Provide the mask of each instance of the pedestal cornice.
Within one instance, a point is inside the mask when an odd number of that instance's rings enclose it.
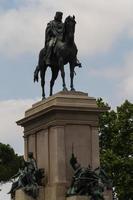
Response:
[[[89,98],[87,93],[79,92],[60,92],[46,99],[41,101],[34,104],[33,104],[32,108],[28,109],[25,113],[25,117],[17,122],[17,124],[22,126],[23,127],[24,127],[31,124],[36,123],[36,121],[40,121],[40,120],[45,122],[45,124],[54,125],[55,117],[56,119],[56,123],[57,125],[58,121],[64,124],[64,123],[68,123],[67,121],[74,123],[75,120],[77,124],[78,122],[79,124],[78,115],[82,116],[80,115],[88,116],[89,112],[89,115],[93,116],[93,114],[99,114],[106,111],[108,109],[106,108],[98,108],[95,98],[91,97],[90,96]],[[80,123],[87,123],[90,121],[92,122],[94,118],[90,119],[88,117],[82,121],[80,119]],[[97,120],[94,120],[95,121],[94,126],[96,122],[96,126],[97,124]],[[47,118],[45,117],[47,114]]]

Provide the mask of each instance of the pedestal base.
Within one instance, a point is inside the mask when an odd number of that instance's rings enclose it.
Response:
[[[91,200],[91,197],[87,196],[70,196],[72,197],[67,197],[66,200]],[[109,192],[106,193],[105,191],[104,199],[107,200],[112,200],[112,192],[107,191]]]
[[[45,191],[45,200],[66,200],[66,187],[65,185],[67,184],[63,184],[63,183],[61,184],[55,184],[51,186],[46,186]]]
[[[104,192],[104,196],[105,200],[112,200],[113,198],[112,194],[112,190],[107,190]]]
[[[45,189],[45,194],[41,200],[43,200],[45,195],[45,200],[64,200],[66,199],[65,195],[68,188],[70,187],[73,174],[74,174],[73,170],[70,164],[70,159],[73,151],[79,162],[81,166],[86,167],[89,165],[94,169],[100,166],[99,155],[99,145],[98,130],[99,114],[108,109],[104,108],[100,108],[97,106],[96,99],[88,96],[86,93],[78,92],[61,92],[52,96],[33,105],[30,109],[25,112],[25,117],[16,123],[24,128],[25,152],[25,159],[27,159],[28,152],[33,152],[35,158],[37,162],[38,168],[42,168],[46,170],[45,171],[47,181]],[[33,200],[25,196],[25,198],[17,199],[15,200]],[[85,198],[80,196],[81,197],[70,197],[73,198]]]
[[[35,199],[29,196],[22,190],[18,190],[16,191],[15,200],[35,200]],[[38,200],[44,200],[45,199],[44,196],[45,196],[44,193],[44,187],[40,187],[39,190],[39,195],[37,199]]]
[[[67,197],[66,200],[90,200],[91,198],[92,197],[84,196],[70,196],[72,197]]]

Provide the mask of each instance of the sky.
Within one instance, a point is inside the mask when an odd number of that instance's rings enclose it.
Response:
[[[133,103],[133,69],[132,65],[133,61],[133,0],[127,0],[62,0],[0,0],[0,117],[1,121],[0,130],[0,142],[11,145],[18,154],[23,154],[23,128],[16,126],[16,121],[23,118],[25,110],[31,107],[31,105],[41,99],[41,89],[40,84],[33,84],[33,73],[38,61],[38,57],[39,51],[43,48],[45,35],[45,29],[48,22],[53,19],[56,11],[61,11],[64,13],[63,20],[69,15],[75,15],[76,23],[75,41],[78,48],[78,59],[81,61],[83,68],[76,68],[75,85],[75,89],[78,91],[88,92],[88,95],[96,98],[101,97],[113,108],[120,105],[127,99]],[[49,96],[49,83],[51,76],[50,70],[48,70],[46,76],[46,95]],[[62,90],[61,78],[59,76],[54,88],[54,93],[58,92]],[[65,66],[67,87],[69,88],[69,67]],[[4,200],[8,199],[10,197],[4,197]]]
[[[76,68],[76,74],[74,82],[76,90],[86,92],[91,96],[96,98],[101,97],[113,108],[123,103],[125,99],[127,99],[132,102],[133,100],[133,69],[132,65],[133,61],[133,1],[131,0],[77,0],[59,0],[55,2],[54,0],[0,0],[0,114],[1,118],[0,135],[0,142],[7,143],[11,145],[18,154],[23,154],[23,129],[17,126],[16,121],[23,118],[25,110],[31,107],[31,105],[41,99],[41,90],[40,83],[33,84],[33,73],[38,61],[38,57],[39,51],[43,48],[45,35],[45,29],[48,22],[53,19],[56,11],[61,11],[64,13],[63,22],[68,15],[75,15],[76,25],[75,39],[78,49],[78,59],[81,61],[83,68]],[[51,76],[49,68],[46,75],[46,96],[49,96],[49,83]],[[59,76],[54,88],[54,93],[58,92],[62,90],[61,78]],[[69,88],[69,67],[65,65],[67,87]]]

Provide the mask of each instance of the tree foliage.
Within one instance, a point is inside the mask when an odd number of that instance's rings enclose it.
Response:
[[[133,104],[126,100],[120,107],[117,107],[116,111],[110,109],[106,112],[100,115],[100,126],[99,130],[100,140],[100,150],[101,164],[106,170],[113,181],[113,185],[115,189],[115,191],[119,200],[129,200],[133,199]],[[108,105],[104,103],[102,99],[98,99],[97,102],[99,107],[103,107]]]
[[[18,170],[20,165],[21,156],[18,156],[14,151],[12,147],[11,149],[11,146],[7,144],[8,145],[0,143],[0,182],[5,182],[9,180]]]

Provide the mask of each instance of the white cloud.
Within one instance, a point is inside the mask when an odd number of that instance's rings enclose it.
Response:
[[[75,14],[77,23],[76,32],[76,41],[80,54],[87,55],[101,52],[109,50],[116,41],[120,35],[124,31],[132,37],[133,18],[132,11],[133,5],[133,1],[129,0],[89,0],[91,1],[72,0],[69,2],[64,0],[60,0],[56,2],[52,0],[48,1],[40,0],[24,0],[17,9],[11,9],[1,12],[0,17],[0,25],[1,29],[0,40],[0,50],[6,54],[11,55],[16,55],[28,52],[36,52],[40,50],[43,46],[44,42],[44,32],[47,22],[54,17],[55,11],[60,10],[64,11],[64,17],[70,14],[72,15]]]
[[[111,80],[119,78],[122,76],[122,71],[121,71],[119,66],[113,67],[115,66],[106,66],[102,68],[99,66],[99,69],[95,67],[92,68],[92,66],[89,70],[89,74],[95,77],[101,77],[105,79],[113,79]]]
[[[119,82],[118,89],[121,92],[119,92],[121,97],[124,99],[130,99],[128,100],[133,101],[133,63],[132,65],[133,61],[133,51],[131,52],[125,57],[125,62],[124,60],[123,67],[121,69],[121,75],[123,75],[119,78],[121,78]]]
[[[97,78],[97,77],[103,79],[103,82],[107,82],[105,81],[111,82],[115,84],[115,87],[110,89],[114,89],[113,90],[113,95],[111,100],[114,105],[116,106],[116,102],[118,104],[122,103],[125,99],[127,99],[133,102],[133,64],[133,51],[129,52],[127,52],[127,53],[123,59],[123,60],[120,65],[111,66],[111,65],[97,68],[93,67],[94,68],[90,68],[89,73],[90,76]],[[109,91],[110,88],[108,88]],[[100,85],[99,86],[100,88]]]
[[[1,117],[0,134],[0,142],[7,144],[9,144],[14,148],[17,153],[22,154],[23,154],[23,128],[17,126],[16,121],[17,121],[25,116],[24,115],[25,110],[29,108],[33,104],[34,100],[10,100],[6,101],[0,101],[0,113]]]

